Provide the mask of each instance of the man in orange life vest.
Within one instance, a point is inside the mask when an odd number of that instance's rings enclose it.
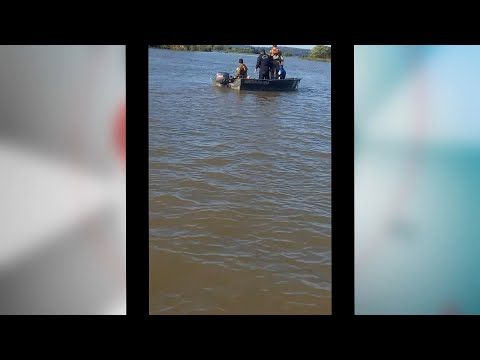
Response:
[[[239,59],[239,65],[236,70],[235,77],[236,78],[247,78],[247,73],[248,69],[246,65],[243,63],[243,59]]]
[[[278,74],[280,69],[280,65],[283,65],[284,58],[281,52],[278,48],[277,45],[273,45],[272,49],[270,51],[270,57],[271,55],[273,62],[272,60],[273,65],[271,69],[271,79],[278,79]]]

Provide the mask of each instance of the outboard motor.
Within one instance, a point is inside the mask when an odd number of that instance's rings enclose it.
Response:
[[[230,80],[229,73],[223,72],[219,73],[217,73],[215,78],[215,82],[219,84],[225,85],[229,83]]]

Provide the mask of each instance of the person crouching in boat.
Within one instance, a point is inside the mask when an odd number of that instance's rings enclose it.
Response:
[[[243,59],[239,59],[239,64],[236,70],[235,76],[235,80],[237,78],[247,78],[247,74],[248,70],[247,66],[243,63]]]
[[[269,73],[271,69],[272,65],[272,58],[268,55],[266,54],[264,49],[260,49],[260,55],[258,56],[257,61],[256,67],[254,71],[256,73],[258,68],[260,69],[259,72],[259,79],[269,79]]]
[[[278,73],[279,74],[279,78],[281,79],[285,79],[286,75],[286,72],[283,66],[284,65],[280,65],[280,69]]]

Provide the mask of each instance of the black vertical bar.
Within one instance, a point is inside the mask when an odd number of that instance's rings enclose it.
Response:
[[[354,48],[350,41],[339,41],[338,45],[332,42],[332,122],[331,126],[332,152],[332,314],[336,317],[351,317],[354,313],[354,57]]]
[[[148,290],[149,286],[148,255],[149,221],[148,190],[148,46],[137,40],[134,44],[127,44],[126,51],[126,171],[127,232],[127,316],[141,316],[148,315]]]

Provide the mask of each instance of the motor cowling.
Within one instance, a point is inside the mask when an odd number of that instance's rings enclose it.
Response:
[[[223,72],[221,72],[216,74],[215,81],[216,82],[223,85],[227,84],[229,81],[229,73]]]

